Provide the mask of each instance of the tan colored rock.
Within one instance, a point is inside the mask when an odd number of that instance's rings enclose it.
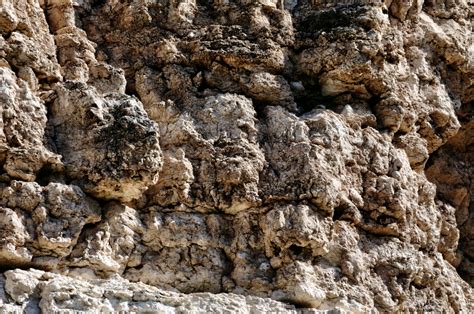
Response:
[[[159,145],[159,136],[155,123],[149,120],[139,101],[135,98],[121,94],[108,94],[102,97],[95,90],[82,83],[67,83],[66,87],[58,87],[58,98],[53,107],[53,116],[56,133],[57,147],[63,156],[67,175],[78,180],[85,190],[102,199],[118,199],[126,202],[138,198],[146,189],[157,181],[159,172],[161,168],[161,151]]]
[[[244,96],[229,94],[224,94],[200,99],[190,99],[190,104],[194,103],[195,109],[190,113],[184,113],[163,121],[157,121],[160,128],[163,132],[161,144],[167,155],[174,154],[180,162],[167,158],[169,163],[163,165],[164,172],[157,185],[150,190],[151,204],[166,206],[171,200],[170,195],[181,195],[178,201],[190,206],[200,206],[209,210],[218,209],[233,214],[259,203],[258,188],[259,179],[258,174],[263,167],[264,156],[258,145],[255,111],[250,100]],[[146,105],[152,116],[156,115],[162,118],[174,114],[173,103],[168,103],[160,104],[160,112],[152,113],[156,108]],[[174,181],[178,176],[183,179]],[[196,161],[191,164],[190,160]]]
[[[44,146],[43,139],[47,122],[46,109],[42,102],[30,89],[25,81],[16,77],[15,73],[8,68],[0,67],[1,93],[1,105],[0,109],[2,113],[1,121],[2,129],[0,133],[1,159],[3,163],[3,167],[9,176],[27,181],[34,181],[37,173],[41,168],[47,164],[52,164],[57,167],[59,163],[59,157]]]
[[[446,226],[446,232],[460,234],[459,245],[457,252],[446,252],[452,254],[453,265],[456,265],[465,279],[472,285],[474,282],[474,268],[472,251],[473,243],[472,238],[473,230],[472,225],[473,217],[473,199],[474,195],[472,185],[473,169],[472,165],[473,157],[473,123],[471,119],[469,122],[464,125],[459,133],[448,141],[448,144],[444,146],[433,156],[429,166],[426,171],[428,178],[438,185],[438,193],[443,200],[454,207],[455,211],[455,220]],[[463,116],[473,111],[468,107],[463,107],[460,112]],[[448,232],[453,228],[452,225],[456,225],[458,230]],[[449,210],[452,206],[446,205]]]
[[[0,250],[0,259],[3,265],[10,267],[32,265],[42,268],[56,268],[58,262],[61,258],[70,254],[72,249],[76,245],[82,229],[85,225],[97,222],[101,219],[98,204],[87,196],[77,186],[51,183],[43,188],[35,182],[12,181],[10,185],[1,189],[1,214],[3,218],[0,231],[4,235]]]
[[[20,216],[14,211],[8,208],[1,208],[0,213],[2,220],[1,228],[2,240],[0,252],[0,257],[2,264],[10,264],[14,266],[25,264],[31,261],[32,255],[26,247],[26,243],[30,237]]]
[[[0,293],[1,298],[0,310],[5,311],[11,310],[43,312],[54,313],[68,311],[107,312],[123,311],[172,313],[193,312],[202,313],[206,312],[227,311],[234,313],[267,312],[273,311],[295,313],[297,312],[293,306],[271,300],[256,297],[227,294],[214,295],[207,293],[185,295],[180,293],[164,291],[144,284],[135,284],[119,278],[109,281],[95,280],[83,281],[50,273],[34,270],[17,270],[5,272],[5,279],[0,278]],[[14,302],[6,300],[10,297]]]
[[[0,275],[0,311],[51,312],[71,311],[254,312],[296,311],[294,307],[311,307],[315,311],[378,312],[474,312],[474,295],[471,287],[473,266],[472,115],[473,88],[472,9],[466,1],[332,1],[258,1],[32,0],[0,1],[0,177],[0,268],[33,267],[37,270],[10,270]]]
[[[2,36],[5,36],[5,44],[0,47],[1,53],[6,55],[7,61],[12,65],[18,68],[28,66],[34,70],[39,79],[47,81],[56,81],[61,79],[56,57],[56,50],[53,37],[49,32],[49,27],[43,10],[40,6],[39,1],[19,0],[20,1],[3,0],[1,6],[2,16],[5,16],[6,21],[1,23],[6,23],[6,33],[2,32]],[[15,23],[15,15],[17,21]]]
[[[75,267],[71,270],[71,274],[80,274],[77,268],[82,267],[110,275],[115,274],[122,274],[126,267],[136,267],[142,263],[141,259],[144,251],[144,246],[139,244],[141,237],[144,232],[144,227],[136,211],[128,207],[112,203],[106,209],[106,221],[87,231],[83,235],[85,240],[76,246],[70,256],[69,260],[63,263],[68,267]]]
[[[275,76],[269,73],[261,72],[259,73],[253,73],[248,80],[248,83],[244,83],[246,89],[248,89],[248,94],[256,101],[261,101],[270,104],[285,106],[296,111],[296,105],[294,101],[289,83],[281,76]]]

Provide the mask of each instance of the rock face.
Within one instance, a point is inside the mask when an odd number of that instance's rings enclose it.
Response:
[[[174,313],[200,313],[219,312],[246,313],[281,312],[296,313],[295,307],[272,300],[251,296],[246,296],[227,294],[214,295],[209,293],[199,293],[187,295],[169,291],[165,291],[144,284],[134,283],[118,278],[106,281],[102,280],[83,281],[37,270],[24,271],[20,270],[8,271],[0,277],[0,306],[3,311],[14,312],[36,312],[38,308],[44,313],[77,312],[97,313],[112,312],[135,312]]]
[[[57,93],[58,97],[52,108],[53,123],[57,150],[61,152],[66,169],[66,176],[79,181],[84,190],[101,199],[117,199],[125,202],[138,198],[151,185],[156,183],[161,166],[161,151],[159,145],[159,136],[156,124],[149,119],[141,104],[134,98],[121,94],[108,94],[103,97],[99,96],[94,89],[90,89],[84,84],[74,82],[58,87]]]
[[[258,312],[296,311],[295,307],[354,312],[474,312],[474,212],[473,157],[474,45],[472,41],[473,6],[465,1],[418,1],[212,0],[147,1],[139,0],[0,0],[0,236],[0,311],[55,312],[67,311]]]

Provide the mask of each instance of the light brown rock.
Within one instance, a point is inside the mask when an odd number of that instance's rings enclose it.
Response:
[[[121,94],[108,94],[102,97],[95,90],[82,83],[71,83],[64,86],[57,86],[58,97],[52,108],[53,120],[57,148],[64,158],[66,173],[69,177],[79,180],[79,184],[88,192],[101,199],[118,199],[126,202],[138,198],[148,187],[156,182],[162,165],[158,131],[154,122],[149,119],[142,107],[141,103],[135,98]]]
[[[472,101],[473,97],[472,9],[466,1],[331,1],[272,1],[143,1],[0,0],[0,166],[0,268],[0,311],[53,312],[67,311],[260,312],[295,311],[294,305],[322,311],[375,312],[473,312],[474,304],[473,279]],[[8,270],[31,267],[37,270]]]

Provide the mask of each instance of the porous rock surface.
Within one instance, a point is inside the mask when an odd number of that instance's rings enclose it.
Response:
[[[474,176],[473,105],[474,50],[472,28],[474,9],[467,0],[384,1],[276,0],[0,0],[0,166],[0,268],[0,310],[21,312],[102,311],[191,311],[272,312],[295,311],[295,307],[354,312],[474,312]]]
[[[187,295],[175,292],[161,290],[144,284],[132,283],[119,277],[108,280],[98,280],[84,281],[38,270],[10,270],[0,277],[0,305],[3,310],[11,313],[36,312],[38,308],[44,313],[64,313],[68,312],[107,313],[121,312],[144,313],[213,313],[217,312],[246,313],[278,312],[285,313],[297,313],[293,306],[272,300],[251,296],[246,296],[231,294],[224,294],[198,293]]]

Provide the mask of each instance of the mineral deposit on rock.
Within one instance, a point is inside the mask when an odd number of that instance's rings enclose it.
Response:
[[[256,313],[265,312],[330,311],[362,313],[429,312],[474,313],[474,79],[473,4],[466,0],[371,1],[293,0],[0,0],[0,312],[9,312],[197,312]]]

